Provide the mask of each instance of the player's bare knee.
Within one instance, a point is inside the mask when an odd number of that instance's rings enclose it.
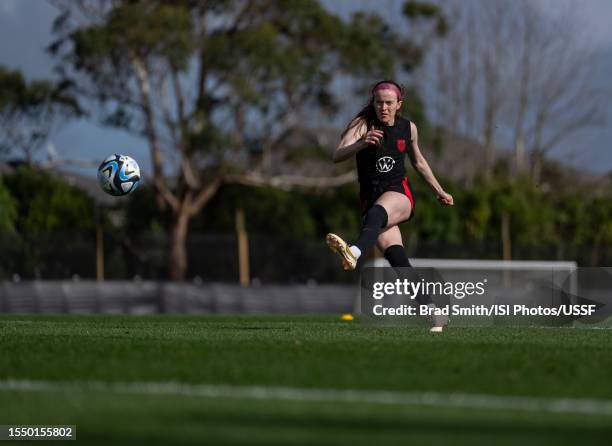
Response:
[[[390,246],[395,245],[402,245],[402,238],[400,230],[397,226],[393,226],[380,234],[377,240],[377,245],[379,249],[383,252]]]
[[[387,247],[391,245],[389,238],[381,234],[377,240],[377,247],[383,252],[385,251]]]

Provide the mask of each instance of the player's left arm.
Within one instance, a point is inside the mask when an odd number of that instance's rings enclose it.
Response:
[[[438,200],[441,204],[450,206],[454,205],[453,196],[444,191],[444,190],[437,180],[427,161],[421,152],[418,143],[418,131],[416,125],[412,122],[410,122],[411,132],[411,139],[410,150],[408,150],[408,155],[412,164],[417,171],[433,190],[436,195]]]

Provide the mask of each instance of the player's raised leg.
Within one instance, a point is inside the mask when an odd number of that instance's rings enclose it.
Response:
[[[345,242],[342,238],[335,234],[327,234],[326,241],[331,250],[341,255],[344,270],[350,270],[354,269],[360,256],[373,247],[376,243],[382,230],[388,228],[395,226],[400,222],[406,220],[410,217],[412,210],[412,206],[410,200],[405,195],[395,192],[385,192],[379,198],[373,206],[369,209],[364,218],[364,223],[359,238],[351,245]]]

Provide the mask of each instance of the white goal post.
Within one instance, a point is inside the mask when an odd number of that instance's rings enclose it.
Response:
[[[519,260],[509,260],[453,259],[419,258],[410,258],[410,264],[416,268],[434,268],[445,275],[456,276],[463,274],[467,276],[483,272],[498,277],[501,286],[510,288],[512,281],[512,277],[520,277],[530,273],[542,275],[549,271],[559,273],[570,281],[567,285],[571,297],[576,296],[578,290],[577,275],[572,273],[576,271],[579,265],[574,261]],[[362,267],[391,267],[385,258],[378,257],[366,262]],[[355,314],[361,314],[361,288],[359,285],[354,307]]]

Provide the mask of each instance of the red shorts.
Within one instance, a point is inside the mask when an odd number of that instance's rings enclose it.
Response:
[[[408,221],[414,216],[415,203],[414,196],[410,182],[407,177],[396,183],[392,183],[382,187],[366,187],[362,186],[360,190],[360,207],[361,215],[364,216],[380,197],[384,192],[391,191],[397,192],[407,196],[412,206],[412,211]]]

